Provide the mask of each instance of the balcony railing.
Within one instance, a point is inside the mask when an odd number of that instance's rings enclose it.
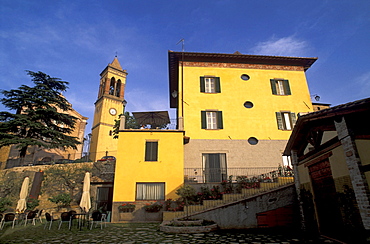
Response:
[[[219,168],[184,168],[184,178],[186,183],[220,183],[226,181],[228,181],[232,183],[236,183],[241,181],[246,182],[272,182],[276,181],[277,177],[289,177],[293,176],[293,170],[288,166],[282,166],[277,168],[275,167],[265,167],[233,168],[227,168],[223,169]]]

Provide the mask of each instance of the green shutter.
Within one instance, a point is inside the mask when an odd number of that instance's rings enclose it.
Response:
[[[220,81],[220,77],[216,77],[214,78],[215,80],[215,87],[216,93],[220,93],[221,92]]]
[[[284,88],[284,92],[285,94],[283,95],[291,95],[291,89],[290,91],[289,81],[287,80],[283,80]]]
[[[200,77],[200,92],[205,92],[205,77]]]
[[[217,128],[219,129],[223,129],[223,124],[222,111],[217,111]]]
[[[290,113],[292,124],[292,129],[296,123],[296,114],[294,113]]]
[[[206,115],[206,111],[201,111],[201,128],[203,129],[207,129],[207,122]]]
[[[274,79],[271,79],[270,82],[271,84],[272,94],[277,95],[276,82]]]
[[[280,130],[284,130],[283,120],[282,118],[282,114],[280,112],[276,112],[276,116],[278,128]]]

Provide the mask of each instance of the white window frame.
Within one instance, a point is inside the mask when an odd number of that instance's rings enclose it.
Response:
[[[215,129],[219,128],[217,126],[217,112],[215,111],[206,111],[207,128],[208,129]]]
[[[205,89],[205,93],[216,93],[216,89],[215,80],[213,77],[205,77],[204,79]]]
[[[165,200],[165,183],[163,182],[153,182],[149,183],[145,182],[137,182],[136,185],[136,200]]]
[[[277,80],[276,84],[277,94],[280,95],[286,95],[285,92],[284,88],[284,84],[283,80]]]
[[[292,130],[292,122],[291,113],[289,112],[281,112],[283,121],[283,125],[285,130]]]

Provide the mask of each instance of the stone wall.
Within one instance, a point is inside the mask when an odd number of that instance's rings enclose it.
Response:
[[[16,167],[9,169],[4,169],[1,173],[10,172],[14,172],[19,174],[17,175],[23,179],[26,176],[30,177],[30,185],[29,190],[30,190],[33,182],[34,176],[36,172],[44,171],[55,165],[39,165],[35,166]],[[67,208],[58,209],[56,204],[52,203],[47,199],[52,196],[47,194],[45,190],[43,190],[43,185],[41,188],[41,193],[38,199],[40,201],[39,204],[38,209],[42,209],[48,212],[59,212],[72,210],[76,210],[80,211],[78,206],[78,202],[72,202],[71,206]],[[13,205],[9,207],[9,211],[14,211],[17,203],[18,199],[13,199]],[[81,167],[84,166],[91,166],[95,163],[76,163],[70,165],[77,165]],[[81,186],[73,190],[77,193],[78,192],[82,192],[82,183]],[[94,176],[92,173],[92,178],[96,180],[101,179],[95,174]],[[16,190],[16,195],[18,196],[21,185],[21,182],[18,188]],[[70,164],[61,164],[58,166],[64,166]],[[99,173],[99,170],[94,171]],[[55,183],[58,184],[58,182]]]

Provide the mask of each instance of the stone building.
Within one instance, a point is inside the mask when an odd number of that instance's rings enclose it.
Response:
[[[369,192],[370,174],[370,98],[367,98],[304,115],[299,118],[283,154],[290,156],[294,167],[296,189],[300,200],[303,219],[302,226],[308,231],[318,231],[322,234],[346,241],[354,241],[363,234],[370,231],[370,196]]]
[[[77,140],[82,143],[77,145],[77,150],[70,148],[64,149],[60,148],[52,149],[47,149],[35,146],[31,146],[27,149],[27,153],[25,157],[24,164],[29,165],[44,164],[48,164],[58,162],[67,162],[73,160],[80,159],[83,155],[84,135],[87,122],[88,118],[83,116],[72,108],[68,113],[76,118],[75,128],[69,136],[77,137]],[[9,153],[7,157],[8,158],[6,168],[10,168],[20,166],[19,152],[16,146],[11,146]]]

